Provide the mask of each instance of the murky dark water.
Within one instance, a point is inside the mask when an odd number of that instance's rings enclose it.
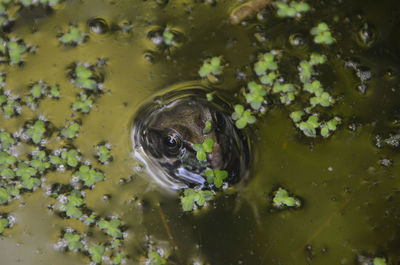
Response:
[[[41,147],[49,153],[60,148],[78,149],[81,155],[80,165],[90,162],[91,167],[105,173],[106,178],[90,189],[81,183],[76,185],[84,194],[83,218],[66,218],[62,210],[57,210],[57,195],[51,196],[53,184],[60,183],[72,188],[72,174],[79,169],[67,166],[65,172],[47,169],[40,186],[32,192],[28,191],[0,206],[0,213],[15,219],[15,223],[0,235],[1,264],[90,264],[88,249],[99,244],[106,246],[103,258],[103,265],[122,251],[127,256],[126,264],[144,264],[149,250],[162,249],[168,264],[230,264],[356,264],[360,257],[385,257],[389,264],[400,264],[400,172],[399,168],[400,100],[400,5],[395,1],[308,1],[313,10],[299,19],[277,18],[275,9],[269,6],[259,16],[240,25],[230,25],[229,14],[237,2],[216,0],[216,6],[202,1],[171,1],[163,6],[152,0],[144,1],[69,0],[50,8],[23,8],[16,12],[14,26],[5,28],[0,35],[6,40],[19,39],[31,47],[23,56],[23,65],[10,65],[3,54],[0,72],[6,75],[5,90],[24,101],[30,93],[30,86],[41,80],[50,85],[58,84],[61,92],[60,100],[43,97],[33,110],[22,103],[21,115],[6,119],[4,111],[0,111],[0,128],[14,134],[18,143],[11,152],[24,162],[32,158],[27,155],[37,146],[22,136],[21,128],[41,117],[49,122],[49,130]],[[317,67],[317,75],[324,87],[335,99],[335,104],[328,108],[316,108],[322,118],[340,117],[342,122],[330,138],[308,138],[297,128],[289,117],[290,112],[306,106],[309,98],[300,95],[292,105],[281,105],[278,97],[269,94],[267,109],[250,128],[254,136],[255,159],[250,180],[244,185],[235,186],[236,192],[220,192],[207,207],[188,213],[182,211],[178,195],[163,191],[144,172],[141,164],[132,158],[131,133],[132,119],[143,102],[164,88],[181,82],[197,80],[204,85],[211,85],[197,73],[204,59],[221,55],[226,63],[223,74],[211,88],[236,103],[244,100],[240,90],[250,81],[257,79],[252,70],[258,54],[274,50],[280,53],[279,70],[286,81],[299,85],[297,63],[308,58],[311,51],[327,55],[327,63]],[[84,90],[77,87],[70,80],[75,65],[91,65],[101,89],[89,91],[93,104],[88,115],[74,110],[70,107]],[[121,245],[113,248],[110,244],[115,241],[95,224],[88,226],[81,220],[92,212],[96,217],[96,222],[118,218],[122,224]],[[302,200],[302,208],[279,210],[272,207],[272,191],[283,186]],[[322,20],[328,24],[336,41],[332,46],[314,44],[308,31]],[[57,249],[67,227],[83,236],[85,248],[77,252]],[[67,31],[71,23],[87,34],[85,42],[76,46],[63,46],[57,37]],[[177,35],[177,44],[173,46],[155,44],[148,33],[169,27]],[[111,145],[112,162],[102,164],[96,160],[96,146],[105,142]],[[59,130],[73,121],[80,124],[79,136],[72,139],[59,136]],[[289,41],[296,37],[303,45],[294,45]],[[8,181],[3,175],[2,186]]]

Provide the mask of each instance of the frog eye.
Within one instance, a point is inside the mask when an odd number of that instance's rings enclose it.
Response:
[[[163,137],[162,142],[164,146],[164,149],[167,155],[172,156],[178,155],[182,144],[181,140],[178,134],[168,133]]]
[[[223,115],[220,111],[215,111],[213,114],[213,118],[214,124],[221,129],[222,129],[225,124],[225,119]]]

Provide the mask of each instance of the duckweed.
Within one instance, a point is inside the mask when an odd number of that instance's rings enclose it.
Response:
[[[45,122],[41,120],[36,120],[32,127],[31,125],[26,131],[26,135],[31,139],[34,144],[38,144],[41,142],[46,131],[46,126]]]
[[[170,46],[174,44],[174,37],[175,37],[173,33],[167,28],[163,31],[162,37],[163,35],[163,40],[166,45]]]
[[[66,138],[72,139],[76,137],[77,137],[78,131],[79,133],[80,125],[78,123],[74,122],[73,121],[70,125],[61,129],[61,135]]]
[[[64,200],[60,208],[61,211],[65,212],[66,216],[70,217],[71,218],[76,218],[76,219],[80,218],[83,214],[81,210],[78,208],[81,207],[84,203],[84,201],[81,192],[77,190],[75,190],[71,192],[71,193],[66,199],[66,203]]]
[[[278,190],[274,192],[273,202],[273,206],[277,208],[292,207],[298,207],[300,206],[300,202],[297,198],[290,196],[289,197],[289,192],[282,188],[279,188]]]
[[[314,42],[318,44],[325,44],[329,45],[333,43],[334,43],[335,39],[333,38],[328,26],[326,23],[322,22],[323,23],[319,23],[317,26],[312,28],[310,32],[314,37]]]
[[[120,227],[121,223],[120,220],[116,219],[113,219],[109,221],[103,220],[99,221],[97,225],[98,225],[100,229],[105,230],[105,232],[109,235],[114,238],[118,238],[122,237],[122,233],[119,227]]]
[[[78,171],[73,174],[73,176],[78,178],[79,179],[84,182],[84,185],[88,187],[91,187],[96,183],[100,181],[103,181],[105,177],[103,173],[100,171],[95,171],[97,170],[91,168],[87,165],[82,165],[81,167],[80,165],[79,171]]]
[[[9,41],[7,44],[9,58],[11,64],[20,64],[23,60],[23,54],[27,52],[27,47],[24,43],[20,43],[16,41]]]
[[[97,148],[97,157],[100,162],[100,163],[104,164],[109,162],[112,158],[110,151],[111,148],[109,144],[105,144],[101,145],[98,145]]]
[[[259,76],[262,76],[266,74],[268,70],[269,71],[274,71],[278,69],[278,66],[276,62],[275,61],[275,55],[269,52],[262,54],[259,56],[259,60],[254,64],[254,69],[255,73]]]
[[[221,57],[211,57],[213,58],[206,59],[198,72],[200,76],[200,77],[205,78],[203,77],[216,76],[222,74],[223,68],[222,64],[221,66],[222,60],[221,62]]]
[[[373,265],[386,265],[387,263],[386,264],[386,259],[384,258],[379,257],[375,257],[373,260]]]
[[[83,113],[89,113],[93,103],[93,101],[89,96],[84,93],[81,93],[78,101],[73,103],[72,108],[75,111],[79,111]]]
[[[212,127],[212,125],[211,120],[210,122],[209,120],[205,122],[205,126],[203,130],[203,134],[207,134],[211,131]]]
[[[37,174],[37,170],[28,164],[24,162],[20,162],[22,163],[19,163],[16,171],[16,175],[20,177],[22,181],[21,183],[23,188],[27,189],[28,190],[32,190],[37,187],[41,186],[41,180],[37,178],[33,177]]]
[[[72,80],[73,83],[76,87],[89,90],[95,90],[98,88],[98,84],[96,80],[95,81],[95,76],[91,69],[88,67],[84,65],[78,64],[74,69],[74,73],[76,77],[76,78]]]
[[[193,145],[193,149],[197,152],[196,157],[199,161],[205,161],[207,157],[206,154],[207,153],[211,153],[215,144],[214,140],[210,138],[208,138],[204,140],[202,144],[195,144]]]
[[[305,2],[301,2],[291,1],[290,4],[285,3],[287,2],[281,1],[277,1],[276,0],[275,5],[277,8],[277,13],[278,17],[299,17],[301,14],[310,10],[310,6],[306,3]]]
[[[320,127],[319,126],[318,120],[319,120],[318,116],[314,115],[312,115],[308,117],[307,121],[303,122],[300,122],[298,126],[301,131],[303,131],[304,134],[309,137],[316,137],[316,128]]]
[[[261,106],[264,100],[264,96],[268,93],[267,92],[263,87],[263,86],[256,83],[252,81],[248,83],[248,88],[250,91],[250,93],[246,93],[245,96],[246,100],[254,110],[258,110]]]
[[[83,248],[83,244],[81,242],[81,238],[79,234],[75,234],[67,232],[68,233],[65,233],[63,237],[66,242],[67,242],[69,252],[70,251],[75,251],[79,250]]]
[[[86,35],[81,32],[78,27],[74,26],[70,26],[68,32],[59,37],[59,41],[65,45],[76,45],[81,44],[85,41]]]
[[[61,160],[56,159],[54,155],[54,162],[53,164],[57,166],[61,164],[66,164],[71,167],[77,167],[78,164],[80,159],[80,155],[77,149],[71,149],[70,150],[62,151],[61,156]]]
[[[9,201],[11,197],[10,196],[6,190],[7,189],[1,188],[0,189],[0,205],[3,204],[9,203],[7,202]]]
[[[183,211],[191,211],[197,207],[197,206],[202,207],[200,206],[204,206],[207,201],[213,200],[214,196],[213,192],[208,190],[201,190],[197,191],[189,188],[184,190],[184,193],[182,197],[181,195],[181,203]]]
[[[217,188],[221,188],[224,180],[228,177],[228,172],[224,170],[216,169],[215,170],[211,169],[207,169],[205,172],[205,176],[207,177],[207,182],[210,184],[215,184],[213,185]]]
[[[4,131],[0,131],[0,142],[1,150],[6,150],[8,149],[15,144],[15,140],[14,139],[9,133]]]
[[[30,162],[30,165],[37,170],[42,173],[43,172],[51,166],[50,162],[48,162],[48,158],[45,151],[41,150],[42,151],[36,150],[38,151],[34,151],[33,154],[32,158]]]
[[[101,245],[98,246],[89,248],[88,251],[90,255],[92,261],[96,263],[101,263],[103,257],[101,256],[104,254],[105,250],[105,246]]]
[[[166,264],[166,259],[161,256],[158,252],[155,251],[151,251],[148,253],[147,262],[150,265],[162,265]]]
[[[245,110],[243,105],[242,105],[239,104],[234,106],[234,111],[232,115],[232,119],[236,121],[235,124],[237,128],[242,129],[246,127],[248,123],[249,124],[252,124],[256,122],[256,118],[247,110]]]
[[[0,234],[2,234],[4,232],[5,228],[9,227],[9,222],[7,218],[5,218],[1,217],[0,220]]]

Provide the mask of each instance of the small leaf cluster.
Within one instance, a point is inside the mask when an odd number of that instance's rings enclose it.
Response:
[[[66,198],[66,199],[62,200],[61,204],[59,208],[63,213],[64,211],[67,217],[79,219],[83,214],[80,208],[84,205],[84,202],[83,197],[81,192],[77,190],[73,190]]]
[[[162,35],[163,39],[163,41],[167,46],[171,46],[174,45],[175,41],[174,43],[174,38],[175,36],[173,32],[167,28],[164,29],[166,30],[164,30]]]
[[[40,99],[41,99],[45,96],[47,96],[51,98],[56,98],[56,99],[60,98],[61,94],[58,85],[49,86],[48,84],[42,81],[40,81],[35,83],[30,86],[30,93],[26,98],[26,104],[32,108],[36,107],[36,105]]]
[[[205,122],[205,127],[203,129],[203,134],[207,134],[211,132],[212,128],[212,124],[210,120],[209,120]]]
[[[7,118],[13,117],[19,115],[21,112],[22,106],[21,108],[20,100],[16,97],[14,97],[10,95],[0,95],[0,105],[3,111],[4,116]]]
[[[157,251],[149,251],[148,253],[147,260],[146,264],[153,265],[162,265],[166,264],[166,259],[161,256]]]
[[[206,77],[210,79],[211,78],[215,78],[215,76],[221,75],[223,71],[222,61],[222,57],[221,56],[219,57],[214,57],[204,60],[203,64],[198,72],[198,73],[202,78]]]
[[[379,257],[375,257],[373,260],[373,265],[387,265],[386,260],[385,258]]]
[[[99,89],[99,84],[96,80],[96,76],[92,69],[93,67],[86,66],[81,64],[77,64],[73,70],[72,76],[76,77],[72,80],[72,82],[76,87],[91,91],[93,91],[97,89]]]
[[[109,162],[112,158],[112,156],[110,152],[111,148],[109,144],[102,144],[97,146],[97,154],[96,154],[98,159],[100,163],[104,164]]]
[[[267,92],[262,85],[255,83],[257,82],[252,81],[248,83],[248,88],[249,92],[245,94],[246,101],[250,104],[251,108],[255,110],[259,110],[261,106],[264,101],[264,96],[266,96]]]
[[[118,219],[113,219],[109,221],[104,220],[100,220],[97,224],[99,228],[105,231],[105,233],[114,238],[120,238],[122,237],[122,233],[120,229],[121,223],[122,222]]]
[[[279,188],[278,190],[274,192],[273,201],[273,206],[281,209],[285,207],[300,207],[301,205],[301,203],[299,199],[293,196],[289,196],[289,192],[282,188]]]
[[[63,34],[58,38],[61,43],[65,45],[71,45],[75,46],[76,45],[81,44],[86,40],[87,36],[86,34],[82,33],[78,27],[72,25],[69,27],[69,31]]]
[[[69,251],[77,251],[83,248],[84,246],[81,241],[81,237],[79,234],[68,232],[67,232],[63,235],[63,239],[66,241],[68,248]]]
[[[98,182],[103,181],[105,177],[103,173],[100,171],[94,169],[87,165],[81,165],[78,172],[77,170],[73,175],[73,176],[78,178],[79,180],[83,181],[85,186],[89,187],[93,187],[94,184]]]
[[[28,7],[32,6],[36,4],[39,4],[47,6],[53,6],[61,2],[61,0],[17,0],[17,2],[21,3],[24,7]]]
[[[207,157],[206,153],[211,153],[215,144],[214,140],[210,138],[208,138],[204,140],[203,143],[199,144],[195,144],[193,145],[193,149],[197,152],[196,154],[196,158],[200,161],[205,161]]]
[[[318,44],[325,44],[329,45],[333,43],[334,43],[335,39],[333,38],[331,33],[327,24],[323,22],[322,22],[317,25],[317,26],[312,28],[310,32],[314,37],[314,42]]]
[[[80,129],[80,125],[78,123],[74,122],[73,121],[70,125],[65,127],[61,129],[61,135],[66,138],[71,139],[76,138]]]
[[[6,228],[8,228],[10,224],[7,218],[1,217],[0,218],[0,234],[2,234]]]
[[[92,261],[96,263],[101,263],[103,256],[103,255],[105,251],[105,246],[103,245],[97,245],[99,246],[92,247],[88,249],[88,251]]]
[[[295,88],[293,84],[287,83],[284,84],[277,82],[276,81],[272,88],[272,92],[276,94],[276,93],[280,93],[280,100],[282,104],[286,104],[287,105],[291,103],[295,100],[295,92],[296,92]]]
[[[336,117],[326,122],[320,122],[318,115],[311,115],[304,121],[302,121],[302,117],[306,114],[302,111],[295,111],[290,114],[291,118],[298,128],[303,132],[305,136],[310,137],[317,137],[317,130],[319,127],[319,134],[325,138],[329,137],[331,132],[333,132],[337,129],[337,125],[340,124],[341,120],[340,118]]]
[[[45,135],[47,130],[47,126],[44,120],[36,120],[33,125],[28,125],[28,127],[25,132],[26,135],[31,139],[34,144],[40,144],[43,139]]]
[[[335,102],[328,92],[325,92],[321,85],[321,83],[317,80],[315,80],[311,83],[305,83],[303,89],[308,92],[314,95],[314,96],[310,98],[310,104],[313,106],[320,105],[323,107],[328,107]]]
[[[221,188],[224,180],[228,177],[228,172],[224,170],[216,169],[215,170],[211,169],[206,169],[205,171],[205,175],[207,178],[207,182],[210,184],[215,184],[213,185],[217,188]]]
[[[208,190],[201,190],[197,191],[189,188],[184,190],[183,196],[181,196],[181,202],[183,211],[192,211],[195,207],[200,206],[198,207],[204,206],[206,202],[211,200],[214,198],[214,194],[212,191]]]
[[[236,121],[235,124],[237,128],[242,129],[246,127],[248,123],[249,124],[252,124],[256,122],[256,120],[255,116],[253,116],[249,110],[245,110],[243,105],[238,104],[234,106],[234,111],[232,114],[232,119]]]
[[[290,4],[285,3],[287,2],[281,1],[277,1],[276,0],[275,5],[277,8],[277,13],[278,17],[297,17],[301,16],[301,13],[308,12],[310,9],[310,7],[307,3],[303,2],[291,1]]]
[[[33,152],[32,153],[32,157],[29,164],[41,173],[48,169],[51,165],[48,159],[48,157],[45,151],[43,150],[37,150]]]
[[[15,172],[16,176],[20,177],[21,181],[22,187],[28,190],[32,190],[37,187],[41,185],[41,180],[35,177],[38,171],[27,163],[25,162],[20,162],[18,165],[17,169]]]
[[[12,40],[7,43],[7,47],[9,60],[11,64],[18,64],[22,63],[23,59],[23,54],[25,54],[27,52],[28,48],[22,41]]]
[[[65,166],[66,165],[73,168],[77,167],[79,163],[80,159],[80,154],[78,150],[74,149],[64,149],[60,152],[56,152],[59,154],[50,155],[49,160],[51,164],[58,168],[61,166]]]
[[[15,143],[15,141],[11,134],[5,131],[0,131],[0,150],[4,151],[7,150],[12,147]]]
[[[311,79],[314,74],[315,76],[315,71],[312,66],[314,66],[325,63],[326,61],[326,56],[318,54],[319,53],[311,53],[309,61],[303,60],[300,63],[298,67],[300,79],[302,83],[307,83],[311,82]]]
[[[79,111],[86,114],[89,113],[90,110],[93,104],[93,101],[90,96],[86,95],[85,93],[81,93],[78,100],[72,104],[72,109],[75,111]]]

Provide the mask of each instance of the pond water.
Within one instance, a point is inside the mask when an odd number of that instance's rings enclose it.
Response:
[[[232,25],[229,20],[230,12],[240,3],[236,1],[210,1],[68,0],[50,7],[37,4],[25,8],[17,1],[1,1],[14,21],[3,28],[0,36],[8,43],[18,40],[29,46],[22,54],[23,64],[13,64],[7,52],[1,52],[0,71],[6,79],[0,94],[20,98],[19,115],[8,117],[3,102],[0,114],[0,128],[12,134],[15,140],[14,147],[1,149],[21,161],[32,161],[38,146],[50,157],[74,149],[79,150],[78,161],[73,154],[68,165],[51,167],[33,175],[42,182],[34,184],[31,176],[2,177],[1,187],[27,185],[0,205],[0,215],[10,223],[0,236],[1,264],[87,264],[96,259],[93,247],[104,245],[103,264],[118,264],[116,257],[122,252],[125,264],[146,264],[149,252],[157,251],[171,264],[368,264],[375,257],[385,257],[387,264],[400,264],[400,74],[400,5],[395,1],[306,1],[313,8],[298,18],[278,18],[273,4],[238,25]],[[144,166],[132,157],[131,127],[134,115],[143,103],[166,88],[180,83],[196,81],[208,87],[234,104],[246,104],[243,93],[248,82],[259,80],[253,69],[259,54],[271,51],[279,58],[279,73],[285,81],[296,85],[296,100],[290,104],[281,104],[279,96],[269,93],[255,123],[247,126],[253,140],[255,159],[249,179],[222,191],[216,190],[215,199],[193,211],[183,211],[178,193],[163,190],[146,173]],[[309,94],[301,92],[297,66],[301,60],[308,60],[312,51],[326,55],[327,62],[315,68],[316,75],[335,102],[328,107],[317,106],[311,111],[324,120],[340,117],[341,123],[329,137],[307,137],[289,117],[290,113],[308,106]],[[273,193],[281,186],[301,200],[301,208],[275,209],[272,203]],[[214,56],[223,58],[223,72],[217,79],[200,77],[198,72],[204,60]],[[336,41],[330,45],[315,44],[309,30],[321,22],[327,22]],[[78,45],[63,45],[60,40],[72,24],[86,35]],[[112,158],[106,164],[97,160],[98,146],[104,144],[111,149]],[[68,233],[80,236],[79,251],[69,251],[65,238]],[[75,104],[83,92],[93,100],[88,114]],[[169,28],[176,38],[173,45],[159,44],[164,28]],[[28,131],[38,120],[45,120],[45,132],[34,138],[35,130]],[[50,87],[57,84],[62,95],[58,99],[43,95],[45,89],[50,96]],[[34,84],[42,84],[41,95],[29,99]],[[61,129],[74,123],[80,124],[78,135]],[[82,165],[88,165],[102,174],[87,176]],[[118,219],[121,223],[112,230],[111,219]],[[10,168],[16,173],[22,167],[17,162]],[[74,187],[78,192],[73,199],[79,203],[71,206]]]

